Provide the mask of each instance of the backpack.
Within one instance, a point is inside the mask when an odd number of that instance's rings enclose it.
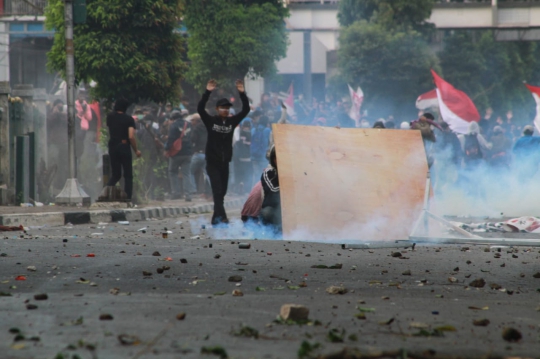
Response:
[[[175,140],[172,145],[169,149],[170,150],[166,151],[165,156],[168,158],[173,157],[179,153],[181,151],[182,147],[182,140],[185,134],[187,126],[187,121],[184,121],[184,126],[181,134],[178,139]]]
[[[257,126],[254,130],[252,134],[251,143],[250,149],[251,157],[257,159],[262,159],[265,157],[267,148],[267,139],[265,139],[265,128],[261,126]]]
[[[464,150],[464,154],[465,160],[476,160],[481,159],[484,157],[483,156],[478,139],[476,134],[468,134],[470,135],[465,135]]]

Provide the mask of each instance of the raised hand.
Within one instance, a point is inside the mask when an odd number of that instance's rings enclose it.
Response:
[[[236,80],[235,84],[238,91],[242,93],[245,92],[244,82],[241,80]]]
[[[208,81],[206,89],[209,91],[213,91],[217,87],[217,83],[216,80],[212,79]]]

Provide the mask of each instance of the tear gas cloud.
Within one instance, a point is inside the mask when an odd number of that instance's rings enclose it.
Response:
[[[530,216],[540,216],[539,200],[540,196],[540,170],[530,176],[524,176],[524,173],[531,173],[531,164],[514,160],[506,167],[493,167],[485,162],[471,170],[465,170],[452,164],[450,149],[431,153],[435,160],[430,170],[432,193],[429,203],[429,210],[440,216],[448,216],[492,218]],[[332,229],[332,233],[321,233],[302,225],[286,235],[286,240],[337,243],[375,242],[384,232],[385,240],[406,239],[422,211],[423,199],[412,206],[408,203],[395,203],[401,200],[399,195],[404,187],[397,186],[396,195],[391,197],[393,202],[375,211],[367,218],[350,218],[338,221],[339,211],[328,213],[328,222]],[[239,220],[232,222],[229,227],[215,232],[217,239],[281,239],[271,229],[256,225],[245,225]],[[351,191],[338,177],[327,185],[329,190],[345,204],[350,201]],[[423,156],[407,156],[405,163],[411,170],[422,168],[421,163],[426,160]],[[430,225],[430,235],[440,235],[451,236],[443,225]],[[397,215],[390,215],[391,208],[396,206],[404,209]],[[401,179],[400,186],[411,186],[409,182]],[[347,208],[343,208],[343,213],[349,213]],[[327,166],[329,173],[333,167]],[[424,179],[424,174],[418,174]],[[309,210],[304,207],[299,210]],[[199,228],[201,223],[196,223]]]

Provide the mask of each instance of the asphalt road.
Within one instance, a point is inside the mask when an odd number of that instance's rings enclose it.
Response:
[[[280,241],[249,241],[251,249],[240,249],[237,241],[212,240],[204,237],[192,239],[206,219],[180,218],[146,222],[32,229],[25,235],[19,232],[4,232],[0,246],[0,359],[9,358],[220,358],[252,358],[298,358],[300,346],[315,348],[307,358],[338,352],[344,347],[357,348],[363,353],[406,350],[411,357],[441,358],[446,355],[463,358],[514,357],[540,358],[540,283],[539,248],[523,247],[485,250],[487,246],[416,246],[415,250],[407,249],[344,250],[338,245]],[[301,304],[309,308],[310,323],[289,325],[275,321],[282,305],[288,303]],[[502,339],[505,328],[515,328],[523,338],[514,342]],[[344,286],[346,294],[327,294],[326,289],[331,286]],[[470,287],[470,282],[482,278],[486,284],[481,288]],[[489,320],[486,326],[473,325],[473,320]],[[312,268],[321,265],[332,266],[339,264],[341,269]],[[241,282],[229,282],[230,276],[241,276]],[[166,239],[161,237],[165,227],[172,232]],[[38,294],[47,294],[47,300],[35,300]],[[244,296],[233,296],[233,290],[240,290]],[[400,251],[401,257],[392,257],[394,251]],[[183,320],[176,319],[180,313],[186,313]],[[164,265],[171,268],[159,273]]]

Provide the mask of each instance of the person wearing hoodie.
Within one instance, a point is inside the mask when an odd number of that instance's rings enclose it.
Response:
[[[478,122],[470,122],[467,134],[462,134],[458,136],[461,146],[463,152],[464,166],[465,169],[472,169],[482,164],[487,153],[491,150],[492,144],[488,142],[480,132],[480,128]]]
[[[280,190],[276,152],[275,147],[270,152],[269,165],[264,171],[261,177],[261,182],[264,195],[261,212],[261,220],[262,224],[271,228],[275,235],[281,234],[282,230],[282,218],[281,207]]]
[[[514,157],[513,168],[516,170],[519,177],[522,181],[530,181],[538,170],[540,162],[540,137],[536,136],[533,136],[534,132],[534,127],[530,125],[526,125],[523,130],[523,136],[516,141],[512,150]]]
[[[206,168],[210,181],[212,189],[214,204],[214,211],[211,222],[213,226],[229,223],[224,205],[224,198],[227,192],[229,177],[229,166],[232,159],[233,151],[232,147],[233,133],[235,129],[250,111],[250,106],[248,98],[245,92],[244,82],[240,80],[236,80],[236,85],[242,104],[242,108],[240,112],[234,116],[230,116],[232,104],[227,98],[222,98],[216,102],[216,106],[217,116],[212,116],[206,112],[206,106],[211,94],[217,87],[217,82],[213,79],[207,82],[206,92],[203,95],[198,105],[197,111],[207,130],[207,141],[205,153],[207,163]]]

